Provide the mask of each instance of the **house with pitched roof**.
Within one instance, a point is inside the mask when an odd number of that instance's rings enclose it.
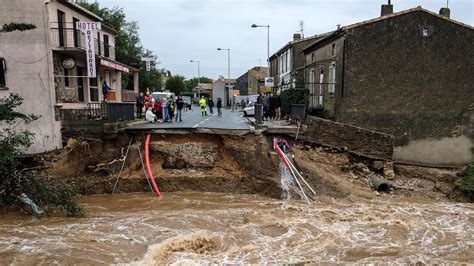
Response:
[[[270,75],[274,80],[273,92],[284,90],[291,88],[304,88],[304,60],[303,49],[312,43],[328,35],[330,33],[318,34],[304,38],[301,33],[295,33],[293,36],[293,40],[287,43],[270,57]]]
[[[382,15],[377,18],[341,27],[337,30],[314,42],[304,49],[305,61],[305,87],[311,91],[310,105],[317,115],[343,123],[388,133],[395,136],[394,160],[412,162],[431,165],[461,165],[474,161],[474,44],[474,30],[472,26],[450,19],[448,8],[442,8],[438,14],[419,7],[393,13],[393,7],[390,3],[382,6]]]

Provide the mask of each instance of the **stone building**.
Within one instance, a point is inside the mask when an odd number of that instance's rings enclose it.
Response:
[[[256,66],[249,70],[239,77],[236,81],[236,90],[238,90],[240,95],[254,95],[265,91],[265,79],[268,75],[268,68],[264,67]]]
[[[273,91],[284,90],[290,88],[304,88],[304,58],[303,49],[312,43],[320,39],[329,34],[330,33],[321,34],[303,38],[300,33],[295,33],[292,38],[294,39],[281,48],[270,57],[270,75],[274,80],[274,84]]]
[[[35,29],[23,32],[0,33],[0,58],[2,69],[1,73],[5,80],[5,84],[1,84],[0,99],[11,93],[17,93],[24,98],[25,103],[18,111],[40,115],[40,119],[28,126],[28,129],[36,135],[30,152],[42,152],[61,147],[61,122],[55,120],[55,115],[59,109],[86,109],[91,104],[98,103],[103,100],[101,84],[105,81],[111,89],[108,100],[112,102],[134,101],[138,86],[138,69],[129,66],[115,60],[115,51],[114,47],[116,32],[102,23],[102,29],[93,31],[93,45],[95,49],[96,73],[96,78],[88,78],[86,59],[86,40],[84,30],[79,30],[76,26],[76,22],[102,22],[101,18],[70,1],[62,0],[43,1],[29,0],[0,0],[0,25],[11,22],[30,23],[36,25]],[[129,75],[131,80],[126,89],[122,87],[122,75]]]
[[[394,160],[437,165],[465,164],[473,161],[474,117],[474,27],[449,19],[449,10],[443,8],[440,15],[419,7],[394,13],[392,5],[383,5],[381,17],[342,27],[310,45],[304,49],[305,61],[305,82],[312,95],[310,102],[320,116],[347,124],[388,133],[395,136]]]

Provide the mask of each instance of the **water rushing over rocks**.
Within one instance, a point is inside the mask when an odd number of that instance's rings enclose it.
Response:
[[[297,201],[280,201],[259,196],[249,195],[186,192],[166,193],[160,200],[149,193],[88,196],[81,200],[88,212],[87,217],[78,219],[57,217],[40,220],[13,214],[3,217],[0,226],[0,264],[9,263],[17,265],[51,263],[70,264],[74,263],[97,264],[127,264],[150,265],[200,263],[345,263],[388,262],[461,263],[474,261],[474,205],[446,202],[435,202],[423,199],[415,200],[398,199],[394,197],[369,200],[347,198],[338,200],[322,197],[310,205]]]

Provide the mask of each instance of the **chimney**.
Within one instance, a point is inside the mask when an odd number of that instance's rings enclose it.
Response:
[[[383,16],[388,15],[393,13],[393,5],[391,4],[391,0],[388,0],[388,4],[382,4],[381,9],[381,16]]]
[[[449,19],[450,17],[450,9],[448,7],[444,7],[440,9],[439,14],[440,15]]]
[[[294,33],[293,37],[293,41],[296,41],[301,39],[301,33]]]

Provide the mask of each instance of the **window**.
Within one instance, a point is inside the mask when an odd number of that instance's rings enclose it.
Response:
[[[315,79],[315,73],[314,69],[311,69],[309,75],[309,86],[310,96],[309,101],[310,99],[309,106],[311,107],[315,107],[315,94],[314,90],[315,86],[314,87]]]
[[[65,87],[69,87],[69,73],[68,69],[64,69],[64,83]]]
[[[0,58],[0,88],[2,87],[6,87],[6,63],[4,58]]]
[[[428,27],[424,27],[422,31],[422,36],[424,37],[428,37],[429,35],[429,28]]]
[[[320,83],[319,88],[319,104],[318,102],[319,107],[322,107],[323,105],[323,91],[324,93],[323,89],[324,75],[324,70],[321,70],[320,72],[319,85]]]
[[[73,17],[73,27],[74,47],[79,47],[80,41],[80,36],[81,32],[78,30],[76,25],[79,20],[79,19]]]
[[[109,36],[104,34],[103,36],[104,44],[104,55],[105,57],[109,57],[110,53],[109,55]]]
[[[98,48],[98,51],[95,53],[99,53],[97,54],[101,55],[101,44],[100,46],[101,41],[100,32],[97,32],[97,40],[98,46],[97,44]]]
[[[315,62],[314,61],[314,53],[312,53],[311,56],[311,63]]]
[[[65,13],[59,10],[57,10],[58,27],[58,31],[59,37],[58,35],[59,41],[59,45],[60,47],[64,47],[65,45],[64,31],[65,21]]]
[[[328,90],[329,96],[334,96],[335,92],[336,73],[336,68],[335,63],[332,63],[329,68],[329,81]]]
[[[89,84],[90,94],[90,101],[93,102],[97,102],[99,101],[98,86],[98,82],[97,78],[90,78]]]
[[[334,43],[333,42],[331,52],[332,56],[335,56],[336,54],[336,44]]]

